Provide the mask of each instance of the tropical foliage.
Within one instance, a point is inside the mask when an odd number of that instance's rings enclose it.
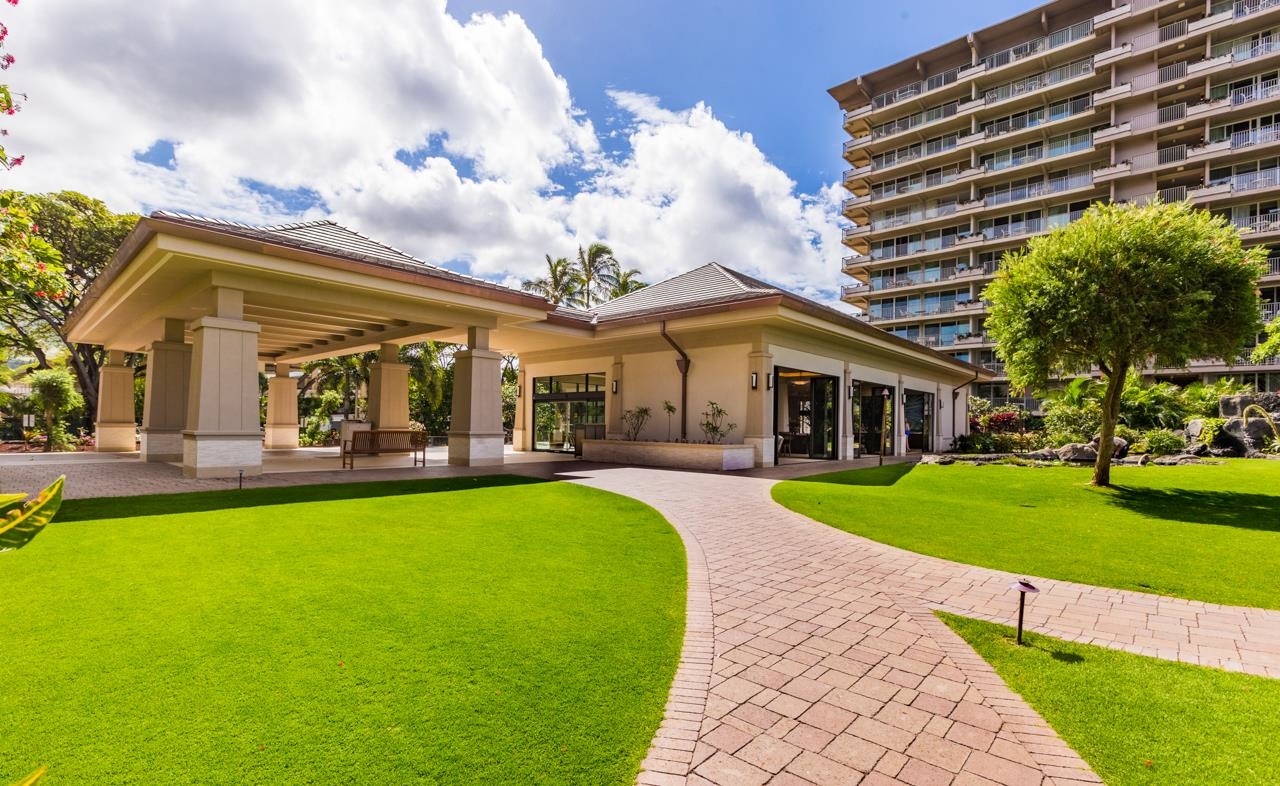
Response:
[[[1256,282],[1264,270],[1265,247],[1243,249],[1238,232],[1223,219],[1184,203],[1145,205],[1095,204],[1078,220],[1030,241],[1028,248],[1008,254],[984,296],[992,303],[986,329],[996,341],[1012,385],[1022,388],[1044,387],[1053,376],[1085,373],[1097,366],[1105,382],[1101,405],[1100,442],[1092,483],[1109,486],[1112,440],[1119,418],[1124,381],[1131,370],[1152,363],[1165,367],[1182,367],[1193,357],[1236,357],[1260,327]]]
[[[601,243],[593,243],[585,248],[579,246],[576,259],[572,261],[564,257],[553,259],[546,254],[547,271],[544,276],[522,282],[522,289],[542,296],[553,304],[590,309],[594,305],[634,292],[647,285],[639,279],[640,271],[633,269],[623,269],[608,245]]]
[[[65,323],[95,278],[104,270],[122,241],[137,223],[138,215],[113,213],[100,201],[75,192],[66,191],[49,194],[24,194],[11,191],[0,197],[0,205],[9,200],[10,213],[4,215],[12,221],[14,215],[28,215],[32,230],[40,234],[26,238],[35,260],[19,271],[21,278],[0,290],[0,344],[21,356],[33,358],[40,369],[54,365],[53,354],[61,355],[74,375],[81,394],[85,397],[85,412],[90,419],[96,411],[99,371],[105,360],[105,350],[99,346],[67,341]],[[4,238],[6,257],[12,246],[8,230]]]
[[[66,427],[66,419],[70,414],[84,406],[84,397],[76,390],[75,381],[65,368],[51,368],[34,371],[26,378],[31,388],[31,399],[39,414],[43,426],[45,439],[44,448],[46,452],[57,450],[69,450],[72,446],[71,439]]]

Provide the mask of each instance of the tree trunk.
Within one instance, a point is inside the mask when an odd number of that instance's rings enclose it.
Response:
[[[1114,450],[1114,441],[1115,427],[1118,419],[1122,394],[1128,370],[1128,363],[1117,363],[1108,370],[1104,367],[1107,374],[1108,382],[1102,406],[1100,434],[1092,485],[1102,487],[1110,487],[1110,476],[1111,460]]]

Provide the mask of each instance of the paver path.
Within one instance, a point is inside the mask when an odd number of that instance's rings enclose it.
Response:
[[[1008,622],[1017,600],[1007,586],[1017,576],[916,555],[842,532],[785,509],[770,499],[772,480],[639,469],[602,469],[571,473],[580,483],[630,496],[654,506],[676,526],[689,547],[691,632],[665,717],[638,782],[644,784],[957,784],[1043,785],[1099,781],[1084,762],[952,632],[931,614],[932,607]],[[1043,591],[1028,606],[1028,623],[1039,631],[1150,654],[1279,675],[1280,613],[1199,603],[1033,578]],[[714,627],[710,642],[703,621],[709,617]]]

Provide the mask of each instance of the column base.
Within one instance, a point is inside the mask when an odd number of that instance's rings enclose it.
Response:
[[[237,477],[242,470],[245,476],[262,475],[262,437],[259,433],[238,434],[182,432],[183,459],[183,476],[189,478],[216,478]]]
[[[856,438],[850,435],[850,436],[841,437],[841,447],[840,458],[844,460],[851,460],[859,457],[857,453],[858,448]]]
[[[776,440],[771,437],[744,437],[744,444],[753,446],[755,450],[755,466],[760,467],[773,466],[775,459],[775,452]]]
[[[514,451],[520,452],[524,452],[529,449],[525,446],[525,429],[513,429],[512,436],[512,446]]]
[[[145,429],[141,432],[140,447],[142,458],[148,462],[180,462],[183,458],[183,436],[180,430]]]
[[[299,449],[299,425],[275,425],[267,424],[265,428],[265,438],[263,447],[268,450],[291,449]]]
[[[504,434],[481,434],[461,432],[450,432],[448,436],[448,464],[458,466],[501,466],[504,462]]]
[[[137,450],[137,428],[135,423],[131,422],[119,423],[100,422],[95,424],[95,452],[131,452]]]

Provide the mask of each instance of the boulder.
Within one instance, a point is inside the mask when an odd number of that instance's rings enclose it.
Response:
[[[1203,461],[1198,457],[1190,455],[1182,454],[1177,457],[1177,464],[1180,465],[1199,464]]]
[[[1219,409],[1220,417],[1227,418],[1232,418],[1241,416],[1245,408],[1253,404],[1258,403],[1254,395],[1238,395],[1236,396],[1225,396],[1220,398],[1219,403]]]
[[[1204,456],[1209,455],[1209,447],[1203,443],[1197,441],[1188,447],[1186,451],[1187,454],[1199,456]]]
[[[1059,455],[1052,449],[1047,448],[1028,453],[1020,454],[1021,458],[1034,461],[1043,461],[1050,462],[1059,460]]]
[[[1153,459],[1152,464],[1159,466],[1174,466],[1185,463],[1197,463],[1201,460],[1197,457],[1184,454],[1161,456]]]
[[[1097,459],[1097,451],[1089,445],[1081,443],[1070,443],[1061,447],[1056,450],[1056,455],[1059,460],[1074,462],[1095,462]]]
[[[1122,438],[1118,437],[1113,437],[1113,449],[1112,458],[1117,459],[1124,458],[1128,452],[1128,442]],[[1100,434],[1089,443],[1089,447],[1093,448],[1096,452],[1100,445]]]
[[[1186,426],[1185,433],[1186,438],[1190,441],[1197,440],[1203,431],[1204,425],[1203,419],[1197,418],[1189,421]]]
[[[1221,457],[1246,457],[1259,452],[1252,441],[1246,433],[1243,420],[1237,417],[1231,417],[1215,438],[1210,446],[1210,451],[1213,455]]]
[[[1152,462],[1152,457],[1148,454],[1143,454],[1137,457],[1137,464],[1140,466],[1145,466]]]

